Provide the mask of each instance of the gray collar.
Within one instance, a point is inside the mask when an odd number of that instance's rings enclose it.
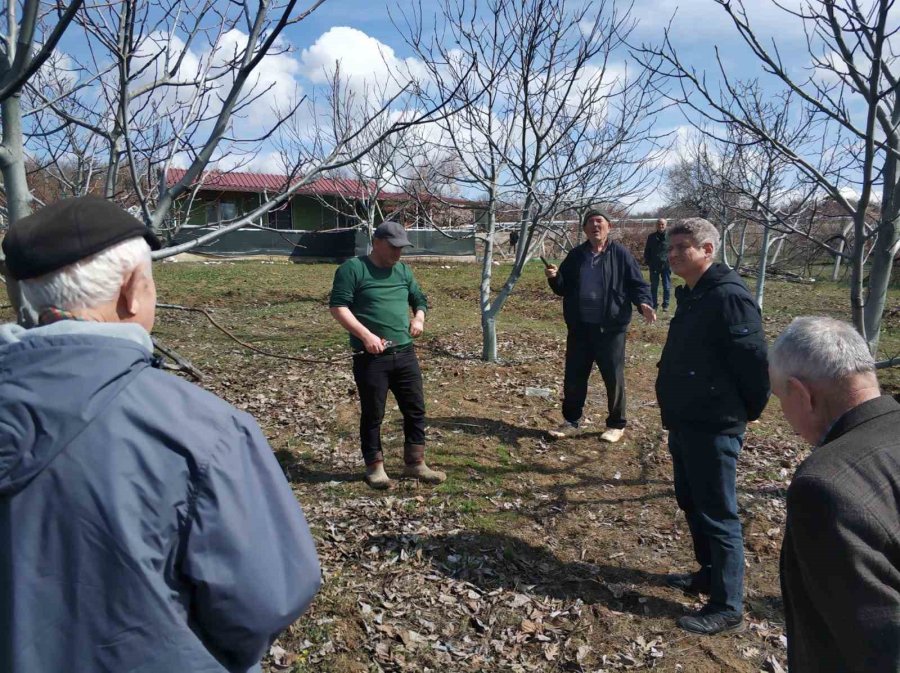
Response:
[[[110,337],[123,339],[138,344],[150,353],[153,353],[153,344],[149,333],[140,325],[133,323],[113,323],[73,320],[60,320],[50,324],[28,329],[12,323],[0,325],[0,344],[7,344],[39,337],[70,335],[90,335]]]

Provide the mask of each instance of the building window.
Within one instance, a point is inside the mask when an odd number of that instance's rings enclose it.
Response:
[[[220,221],[227,221],[236,219],[238,216],[237,205],[233,202],[220,202]]]
[[[223,201],[224,202],[210,203],[206,204],[206,220],[207,224],[218,224],[222,222],[233,220],[238,217],[238,211],[236,203]]]
[[[289,204],[285,206],[268,211],[268,227],[281,230],[290,230],[293,228],[292,223],[292,215],[290,206]]]

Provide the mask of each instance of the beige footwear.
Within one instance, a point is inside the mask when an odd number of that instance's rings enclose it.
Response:
[[[607,428],[602,434],[600,438],[603,442],[604,441],[611,443],[615,443],[619,441],[622,437],[624,433],[624,429],[616,428]]]
[[[383,461],[379,461],[366,466],[365,482],[373,489],[382,490],[388,489],[391,484],[391,480],[384,470]]]
[[[402,474],[402,478],[411,479],[416,479],[425,483],[433,485],[440,484],[446,480],[446,474],[440,471],[434,470],[427,466],[424,460],[424,445],[406,445],[404,448],[404,459],[405,465]]]
[[[576,434],[579,430],[579,426],[568,421],[564,421],[561,425],[548,431],[549,436],[556,439],[562,438]]]

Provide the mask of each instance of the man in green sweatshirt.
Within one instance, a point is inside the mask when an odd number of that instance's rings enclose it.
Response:
[[[393,393],[403,417],[405,466],[401,476],[433,484],[441,483],[447,478],[444,473],[430,469],[424,461],[425,423],[425,406],[422,377],[412,340],[423,333],[427,299],[414,279],[411,269],[400,260],[404,248],[412,245],[403,226],[395,222],[384,222],[374,230],[371,254],[348,260],[336,270],[329,305],[332,315],[350,335],[350,344],[354,351],[353,372],[360,398],[360,443],[366,467],[365,481],[374,489],[387,489],[391,482],[384,469],[380,431],[388,389]],[[414,316],[410,321],[410,308]]]

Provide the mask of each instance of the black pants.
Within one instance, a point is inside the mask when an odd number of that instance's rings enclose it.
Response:
[[[393,393],[403,417],[405,445],[423,445],[425,440],[425,405],[422,375],[414,349],[411,345],[401,350],[377,355],[365,354],[355,355],[353,363],[353,372],[360,398],[361,413],[359,430],[362,454],[367,465],[382,460],[381,429],[388,389]]]
[[[625,410],[626,405],[624,371],[625,339],[625,330],[611,332],[596,325],[580,323],[569,327],[567,336],[562,414],[567,421],[575,423],[581,418],[586,397],[588,380],[594,364],[598,367],[606,387],[608,406],[607,428],[624,428],[626,424]]]

